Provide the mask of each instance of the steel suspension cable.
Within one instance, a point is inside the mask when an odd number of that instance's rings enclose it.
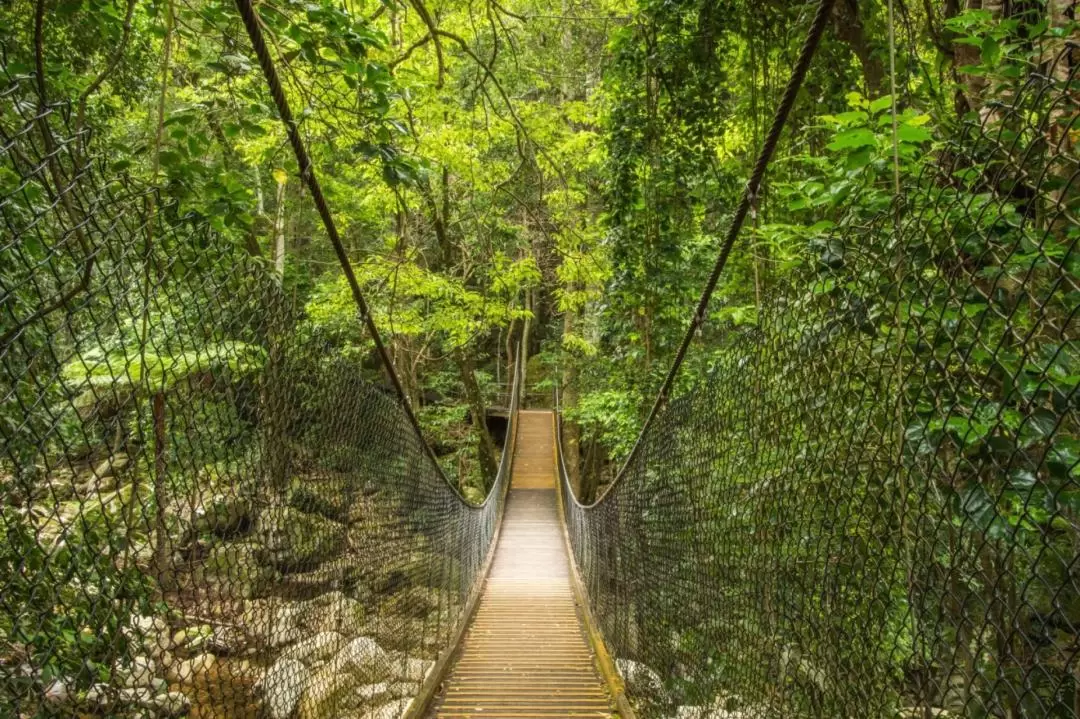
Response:
[[[747,217],[756,200],[766,172],[821,40],[835,0],[820,0],[819,4],[796,63],[789,78],[785,91],[775,113],[771,126],[730,224],[719,254],[681,343],[631,451],[616,477],[601,496],[589,506],[599,504],[621,480],[636,459],[652,424],[667,402],[694,336],[703,325],[712,296]]]
[[[424,436],[421,426],[380,334],[358,282],[318,179],[286,97],[272,58],[266,45],[256,12],[251,0],[236,0],[236,5],[241,16],[296,158],[300,177],[307,186],[350,288],[352,296],[367,330],[374,344],[380,360],[408,418],[438,472],[460,496],[458,488],[449,480]]]

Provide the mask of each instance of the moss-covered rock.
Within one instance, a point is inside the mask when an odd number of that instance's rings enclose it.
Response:
[[[278,600],[255,600],[246,604],[243,616],[245,626],[258,627],[258,640],[272,647],[281,647],[303,640],[321,632],[338,632],[349,640],[365,631],[365,609],[362,603],[336,590],[306,601],[282,602]]]
[[[261,561],[261,547],[259,543],[249,540],[235,542],[225,542],[210,547],[201,565],[196,569],[195,578],[198,583],[215,583],[227,587],[231,593],[245,597],[258,596],[264,592],[275,575],[273,570]]]
[[[343,547],[346,533],[341,525],[315,514],[308,514],[289,507],[267,513],[261,520],[259,535],[263,543],[259,551],[259,560],[284,574],[314,570],[318,565],[335,557]]]
[[[471,503],[477,505],[482,504],[486,496],[485,492],[481,489],[471,486],[467,486],[463,488],[462,493],[465,499]]]
[[[210,535],[227,539],[243,535],[253,527],[253,517],[251,507],[246,498],[230,495],[217,495],[196,509],[193,519],[193,529],[197,535]]]
[[[355,678],[347,673],[333,671],[334,667],[327,667],[313,676],[301,698],[297,713],[297,719],[321,719],[325,717],[340,716],[343,709],[354,709],[349,705],[356,682]]]
[[[401,617],[414,618],[425,618],[440,606],[441,598],[439,590],[432,588],[413,585],[385,599],[381,606],[383,614],[391,613]]]
[[[340,480],[320,480],[304,479],[294,488],[289,498],[289,504],[292,508],[308,514],[315,514],[337,522],[344,522],[348,520],[351,503],[350,497],[356,493],[350,490],[346,483]]]

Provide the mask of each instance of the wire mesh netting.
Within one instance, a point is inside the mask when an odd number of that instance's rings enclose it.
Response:
[[[0,441],[0,716],[385,717],[401,715],[453,635],[490,545],[503,498],[507,460],[485,505],[472,507],[448,484],[398,399],[368,357],[336,358],[307,326],[303,308],[283,292],[271,263],[257,260],[94,155],[89,136],[72,134],[68,105],[43,105],[30,77],[4,73],[0,101]]]
[[[796,269],[770,291],[753,327],[708,332],[713,369],[662,411],[619,478],[593,506],[565,500],[573,549],[594,614],[640,714],[646,717],[1080,717],[1080,397],[1080,327],[1080,260],[1077,47],[1063,42],[1055,59],[1017,82],[942,148],[890,210],[864,222],[856,214],[810,241]]]

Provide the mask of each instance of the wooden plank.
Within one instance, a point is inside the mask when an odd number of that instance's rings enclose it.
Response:
[[[551,411],[522,411],[519,415],[511,482],[502,529],[490,572],[455,665],[448,678],[434,716],[447,719],[466,717],[610,716],[612,702],[596,670],[594,656],[584,634],[571,583],[571,572],[556,504],[553,424]]]

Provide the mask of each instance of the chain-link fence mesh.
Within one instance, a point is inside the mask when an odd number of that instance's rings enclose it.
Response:
[[[406,708],[455,630],[489,547],[502,501],[507,461],[485,505],[471,506],[447,483],[395,396],[368,358],[336,358],[310,329],[302,308],[283,292],[274,270],[93,155],[88,136],[71,136],[68,106],[42,104],[31,77],[0,75],[0,407],[0,707],[1,716],[396,717]]]
[[[709,333],[713,370],[663,410],[620,478],[593,507],[567,500],[568,530],[594,613],[642,717],[1080,717],[1080,333],[1080,261],[1077,45],[1062,42],[1057,58],[1002,93],[906,186],[896,207],[865,224],[854,215],[809,243],[801,264],[770,290],[754,327]]]

